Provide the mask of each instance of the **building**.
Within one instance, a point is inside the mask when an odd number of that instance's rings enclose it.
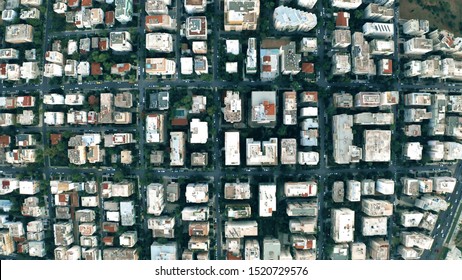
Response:
[[[168,5],[171,5],[171,0],[147,0],[145,4],[145,10],[148,15],[155,15],[164,14],[168,14]]]
[[[224,195],[225,199],[237,200],[241,200],[250,199],[251,197],[250,185],[247,183],[225,183],[224,188]]]
[[[148,114],[146,117],[146,142],[149,143],[163,143],[165,140],[165,135],[164,128],[165,126],[164,121],[165,115],[163,114]]]
[[[271,217],[273,211],[276,211],[277,200],[276,199],[276,184],[259,184],[259,216],[262,217]]]
[[[343,208],[339,209],[332,209],[331,212],[332,222],[331,233],[333,240],[337,243],[350,242],[354,241],[355,220],[354,215],[355,217],[355,212],[347,208]]]
[[[153,232],[153,237],[156,238],[174,238],[175,236],[175,218],[173,217],[169,217],[163,216],[161,217],[149,218],[148,221],[148,229],[151,229]]]
[[[344,114],[340,115],[333,115],[333,123],[334,129],[333,133],[334,147],[334,159],[337,164],[348,164],[352,162],[358,162],[362,157],[362,149],[353,145],[353,133],[352,129],[353,125],[353,116]]]
[[[453,142],[444,142],[443,147],[444,145],[444,155],[443,159],[447,161],[456,161],[462,159],[462,145],[461,143]]]
[[[370,51],[371,55],[376,56],[374,55],[387,56],[392,55],[394,51],[394,41],[392,40],[388,40],[374,39],[370,42],[369,47],[370,45]]]
[[[185,33],[188,40],[207,40],[207,20],[206,16],[193,16],[187,18],[186,21]]]
[[[376,191],[381,194],[386,195],[392,195],[394,192],[394,188],[395,184],[393,180],[380,178],[380,179],[377,180],[376,185]]]
[[[149,109],[160,110],[167,110],[169,107],[169,103],[170,95],[168,91],[163,91],[161,92],[156,92],[149,95],[149,101],[150,99],[149,105]]]
[[[181,213],[182,215],[182,220],[185,221],[204,221],[208,220],[209,216],[209,207],[205,206],[186,206],[188,207],[184,207]]]
[[[145,26],[147,31],[165,30],[172,31],[176,29],[177,25],[176,19],[174,19],[167,14],[162,14],[164,15],[150,15],[146,16],[145,21]]]
[[[6,26],[5,37],[5,41],[12,44],[29,43],[33,42],[33,28],[31,25],[27,24],[12,24],[14,25],[10,25]]]
[[[378,66],[378,70],[377,75],[382,76],[391,76],[393,73],[393,63],[392,59],[387,59],[386,58],[379,60],[377,63]]]
[[[316,233],[317,227],[317,225],[316,218],[310,217],[299,217],[301,218],[290,219],[289,224],[289,228],[291,233],[297,233],[312,234]]]
[[[284,6],[279,6],[274,10],[273,17],[273,21],[275,29],[279,31],[292,32],[299,31],[307,32],[314,28],[317,24],[317,19],[316,15],[305,11],[299,10]]]
[[[231,132],[227,131],[226,133],[225,131],[225,165],[228,166],[236,166],[240,165],[240,149],[239,132]]]
[[[9,60],[18,59],[19,57],[19,50],[12,48],[3,48],[5,49],[0,49],[0,60]]]
[[[361,200],[361,184],[359,181],[353,180],[348,180],[347,183],[346,196],[347,200],[351,201],[352,202],[357,202]]]
[[[352,73],[356,75],[376,75],[376,69],[374,60],[370,56],[370,48],[368,43],[365,39],[363,34],[359,32],[355,32],[352,37],[351,59],[352,63]]]
[[[344,75],[350,72],[351,70],[350,55],[348,54],[335,53],[332,57],[332,74],[335,75]]]
[[[277,113],[276,92],[274,91],[253,91],[251,99],[251,123],[257,126],[269,126],[274,127],[276,123],[276,111]]]
[[[301,69],[300,70],[301,54],[296,54],[296,46],[294,41],[291,41],[289,44],[281,46],[280,50],[281,54],[281,73],[284,75],[295,75],[299,73]]]
[[[362,235],[365,236],[369,236],[386,235],[387,233],[387,218],[385,217],[371,217],[363,216],[361,220],[362,222]]]
[[[120,23],[125,24],[131,21],[132,20],[133,10],[133,0],[115,0],[115,19],[120,22]]]
[[[109,46],[112,50],[122,52],[128,52],[132,51],[131,36],[129,32],[127,31],[123,31],[119,32],[110,32]],[[118,1],[125,1],[123,0],[116,0],[116,4],[117,2]],[[124,0],[127,1],[133,1],[131,0]]]
[[[298,154],[298,164],[303,165],[317,165],[319,162],[319,153],[317,152],[305,152],[299,151]]]
[[[389,242],[381,238],[373,238],[369,240],[369,245],[367,248],[367,256],[372,259],[377,260],[389,260],[390,256],[390,246]]]
[[[367,162],[389,162],[391,158],[391,131],[387,130],[364,130],[364,146],[363,148],[364,152],[364,156],[363,160]]]
[[[431,93],[415,92],[417,93],[410,93],[405,95],[405,105],[408,106],[430,106],[432,102],[431,99]]]
[[[257,240],[253,239],[247,239],[245,242],[244,252],[245,260],[260,260],[260,246]]]
[[[392,113],[374,113],[367,112],[363,113],[355,114],[353,120],[354,118],[354,124],[365,125],[392,125],[394,122],[394,114]]]
[[[226,239],[227,238],[241,238],[249,236],[257,236],[258,234],[258,225],[256,221],[250,220],[246,220],[244,221],[225,221],[225,226],[224,230]]]
[[[193,41],[192,44],[192,49],[194,54],[207,54],[207,42],[205,41]]]
[[[363,25],[363,30],[364,36],[374,38],[393,38],[394,34],[394,29],[393,24],[389,23],[379,23],[375,22],[371,23],[372,22],[368,22]]]
[[[262,48],[261,50],[260,48],[260,76],[261,80],[268,81],[274,80],[274,79],[278,77],[280,73],[279,71],[280,49],[266,49]]]
[[[289,217],[293,217],[308,216],[313,217],[317,216],[317,204],[316,199],[312,201],[290,202],[287,203],[287,205],[286,212]]]
[[[333,7],[337,7],[337,8],[350,10],[351,9],[356,9],[362,4],[362,0],[332,0],[330,1]]]
[[[165,244],[161,244],[155,241],[154,241],[150,248],[151,254],[151,260],[177,260],[178,258],[178,246],[176,242],[169,242]]]
[[[136,231],[126,231],[119,236],[119,242],[120,246],[127,247],[134,247],[138,239],[138,236]]]
[[[317,0],[297,0],[297,3],[298,5],[307,9],[312,9],[317,2]]]
[[[389,216],[393,215],[393,204],[385,200],[365,199],[361,201],[362,210],[363,212],[368,215],[373,217],[382,216]]]
[[[278,144],[277,138],[270,138],[269,141],[255,141],[251,138],[247,138],[246,143],[247,151],[246,162],[248,166],[259,165],[277,165],[278,161]]]
[[[208,74],[208,61],[206,56],[195,56],[194,59],[194,72],[198,75],[204,74]]]
[[[297,143],[296,139],[292,138],[288,139],[281,139],[281,164],[296,164],[297,162]]]
[[[156,183],[152,183],[147,186],[147,213],[150,214],[157,216],[161,215],[163,210],[165,206],[165,199],[164,192],[165,194],[164,186],[161,184]]]
[[[235,91],[226,91],[226,95],[224,98],[224,103],[225,107],[222,110],[224,117],[225,121],[230,123],[241,122],[242,118],[242,102],[240,98],[239,92]]]
[[[14,149],[11,151],[9,151],[5,153],[6,157],[6,162],[10,164],[23,164],[34,163],[36,160],[36,150],[34,149]]]
[[[404,43],[404,53],[408,55],[417,55],[421,56],[430,52],[433,51],[433,43],[431,39],[422,38],[416,37],[413,38],[408,40]]]
[[[170,165],[173,166],[183,166],[185,161],[185,133],[183,132],[170,132]]]
[[[457,182],[456,178],[450,177],[432,177],[433,182],[434,190],[435,192],[440,194],[451,193],[453,192],[456,186]]]
[[[293,92],[284,92],[284,114],[283,121],[284,125],[296,125],[297,123],[297,101],[296,92],[292,91]]]
[[[147,33],[146,36],[146,48],[150,51],[160,52],[167,53],[173,52],[173,37],[171,34],[167,33]]]
[[[366,258],[366,246],[364,243],[360,242],[350,243],[350,252],[351,260],[365,260]]]
[[[462,38],[455,38],[454,34],[446,30],[439,30],[437,29],[427,34],[429,38],[433,40],[434,48],[435,51],[441,51],[446,54],[452,54],[458,56],[462,55]]]
[[[421,142],[409,142],[404,144],[404,157],[408,160],[421,160],[422,158],[423,146],[419,143]]]
[[[252,214],[250,205],[248,204],[227,204],[225,207],[227,215],[228,218],[239,219],[246,218],[250,218]]]
[[[246,73],[249,74],[255,74],[257,71],[257,57],[256,42],[256,38],[249,38],[248,41],[248,46],[246,55],[245,67],[246,65]]]
[[[209,194],[208,192],[209,188],[208,183],[191,183],[186,186],[185,197],[186,195],[186,202],[189,203],[207,203],[209,200]]]
[[[281,244],[279,240],[275,238],[269,237],[265,237],[263,240],[263,260],[278,260],[280,259],[281,251]]]
[[[135,140],[133,138],[133,134],[129,133],[117,133],[113,134],[108,134],[104,135],[104,147],[114,147],[116,146],[128,144],[135,143]]]
[[[103,260],[138,260],[139,258],[138,248],[126,248],[117,247],[113,248],[107,248],[103,249]]]
[[[13,254],[15,251],[15,247],[13,239],[8,230],[3,230],[1,231],[0,232],[0,254],[7,256]]]
[[[399,216],[399,221],[402,226],[407,227],[418,227],[423,219],[424,214],[420,212],[416,211],[402,211]]]
[[[208,135],[208,124],[209,123],[200,121],[200,119],[192,118],[190,124],[190,141],[188,141],[192,144],[203,144],[207,143]]]
[[[206,11],[207,1],[205,0],[185,0],[184,3],[184,7],[186,12],[190,14],[200,13],[204,13]]]
[[[146,61],[146,73],[149,75],[163,76],[166,75],[174,75],[176,72],[176,64],[174,60],[163,58],[147,58]]]
[[[372,3],[371,2],[364,10],[364,18],[367,19],[382,22],[387,22],[394,18],[394,13],[393,8],[391,8]]]
[[[124,226],[131,226],[135,224],[135,206],[133,201],[121,201],[120,204],[120,209],[121,225]]]
[[[462,61],[458,61],[453,59],[454,58],[446,58],[441,60],[441,74],[443,79],[453,80],[458,81],[462,81]]]
[[[313,181],[309,181],[307,182],[288,182],[284,183],[284,193],[286,197],[312,197],[317,195],[317,183]]]
[[[413,247],[419,248],[425,250],[430,250],[432,246],[434,239],[431,237],[421,233],[415,232],[401,232],[400,235],[401,242],[404,246],[412,248]]]
[[[333,32],[331,42],[332,44],[332,48],[346,48],[351,45],[352,38],[351,36],[351,32],[350,30],[340,29],[335,29]]]
[[[54,231],[54,242],[56,246],[67,246],[73,243],[74,242],[73,227],[72,223],[68,222],[58,222],[60,223],[56,223],[53,225]]]
[[[430,25],[428,20],[424,20],[410,19],[403,24],[403,31],[406,35],[417,36],[422,36],[427,33],[428,33],[430,29]]]
[[[260,0],[224,0],[224,27],[225,31],[235,31],[252,30],[256,30],[259,17],[260,13]]]

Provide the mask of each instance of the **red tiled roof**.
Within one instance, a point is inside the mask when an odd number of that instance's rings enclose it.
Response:
[[[131,65],[128,63],[122,63],[118,64],[115,64],[111,67],[116,68],[118,73],[125,72],[129,71],[131,69]]]
[[[310,73],[314,73],[314,64],[312,63],[308,63],[304,62],[306,63],[302,63],[302,72],[312,74]]]
[[[79,3],[79,0],[68,0],[67,3],[68,6],[71,7],[78,7]]]
[[[23,99],[23,106],[32,106],[32,97],[30,96],[24,96]]]
[[[275,104],[273,103],[269,103],[268,101],[264,101],[263,104],[265,108],[265,111],[267,115],[275,115]]]
[[[70,197],[71,201],[71,206],[75,207],[79,207],[79,196],[77,192],[73,192]]]
[[[344,16],[346,15],[345,12],[338,12],[337,18],[336,21],[336,26],[339,27],[349,27],[348,18]]]
[[[6,64],[0,64],[0,75],[6,75]]]
[[[0,135],[0,147],[7,147],[11,142],[11,137],[8,135]]]
[[[100,51],[103,51],[108,50],[108,42],[107,38],[101,38],[99,41],[98,46]]]
[[[242,257],[238,257],[233,255],[232,253],[228,252],[227,255],[227,260],[242,260]]]
[[[386,74],[392,74],[393,72],[393,68],[392,70],[393,66],[392,68],[393,63],[391,59],[389,59],[388,62],[388,68],[383,67],[385,68],[383,68],[383,73]]]
[[[64,194],[59,194],[58,197],[58,201],[61,202],[66,202],[67,198],[68,197]]]
[[[94,62],[92,63],[91,64],[91,75],[102,75],[102,71],[101,64],[99,63]]]
[[[188,125],[188,120],[185,118],[176,118],[172,120],[171,123],[174,126],[184,126]]]
[[[271,56],[264,56],[263,58],[263,62],[270,62],[271,60]]]
[[[317,102],[318,100],[318,92],[314,91],[312,92],[304,92],[304,95],[307,96],[312,97],[309,99],[314,101],[312,102]]]
[[[263,72],[271,72],[271,65],[263,65],[262,68]]]
[[[106,11],[105,14],[105,24],[108,25],[113,25],[115,22],[115,16],[114,11]]]
[[[102,239],[102,240],[105,245],[112,246],[114,241],[114,237],[112,236],[107,236]]]
[[[92,0],[82,0],[81,6],[84,7],[92,7]]]
[[[52,145],[58,145],[62,138],[62,135],[60,134],[50,134],[50,140]]]
[[[117,231],[117,227],[115,225],[109,224],[110,225],[106,224],[103,226],[103,230],[107,232],[111,232],[112,233]]]

